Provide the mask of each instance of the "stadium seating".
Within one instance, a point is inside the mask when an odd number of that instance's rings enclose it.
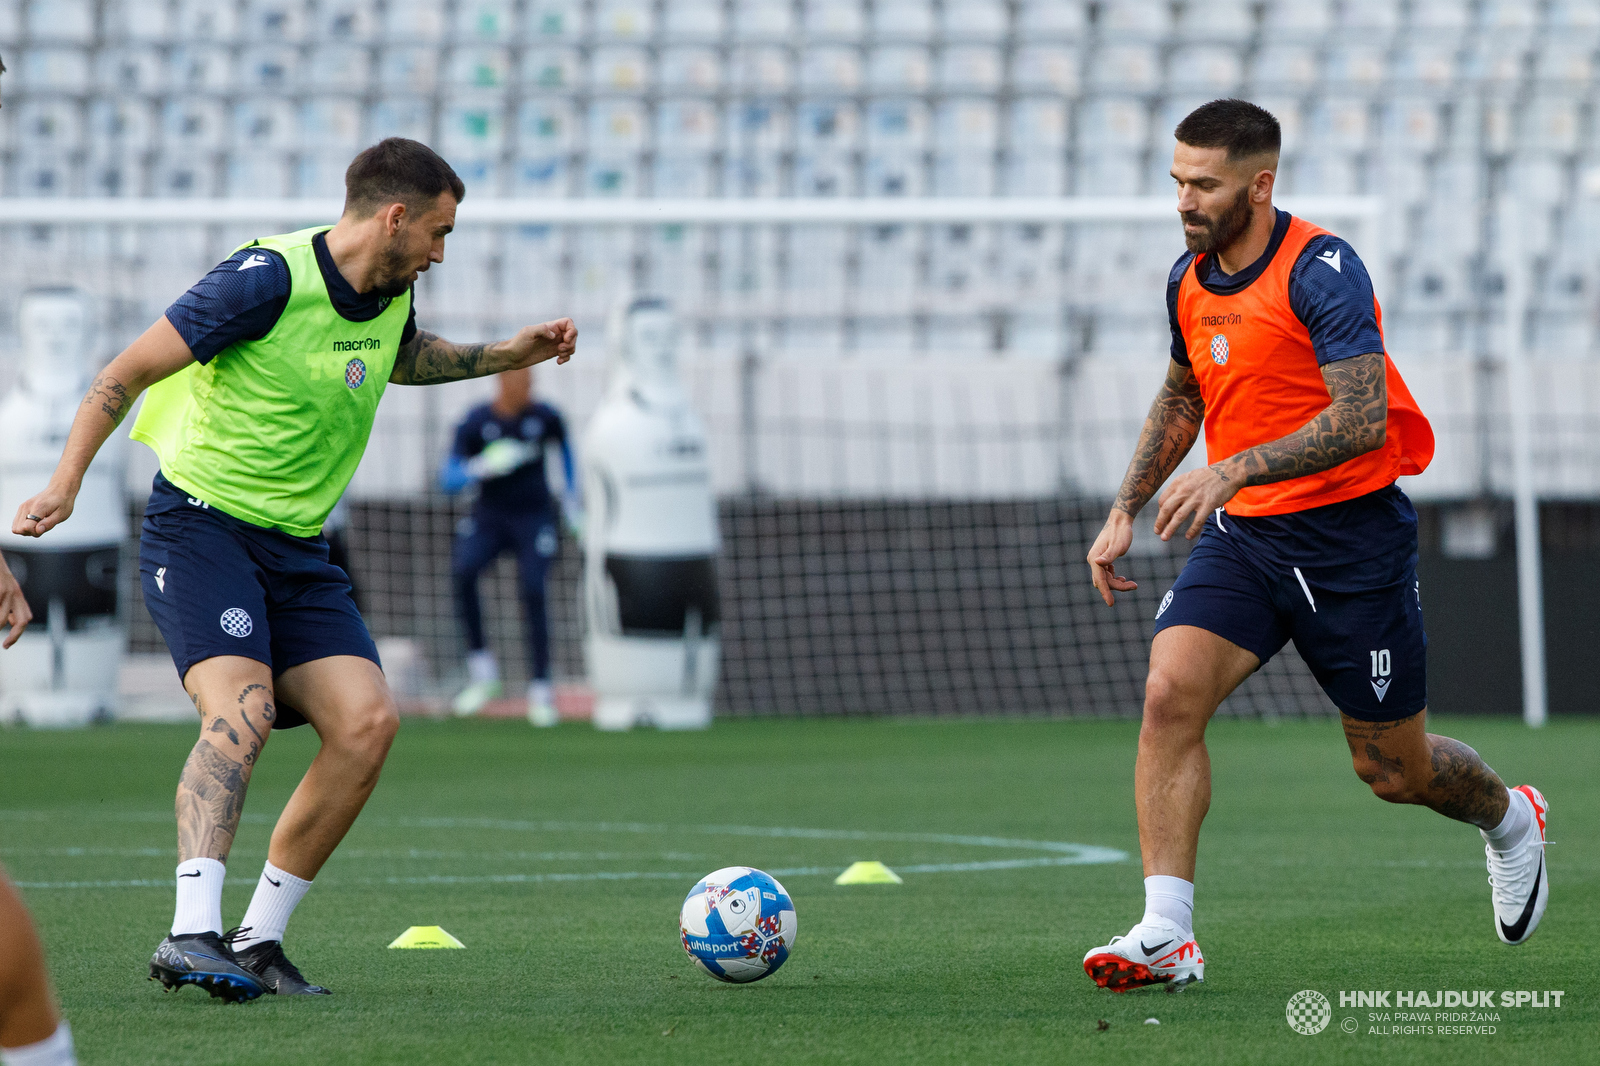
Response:
[[[1385,261],[1393,335],[1429,354],[1450,354],[1476,334],[1459,326],[1481,306],[1497,206],[1509,196],[1535,207],[1530,239],[1562,289],[1540,295],[1563,326],[1541,325],[1541,334],[1586,352],[1595,344],[1586,305],[1600,284],[1600,261],[1569,234],[1597,148],[1587,115],[1600,36],[1597,0],[1207,0],[555,0],[0,0],[0,51],[9,65],[0,120],[0,195],[335,196],[350,152],[383,135],[404,134],[436,143],[481,196],[1014,196],[1151,194],[1165,190],[1170,127],[1196,101],[1241,92],[1275,110],[1286,129],[1280,190],[1295,194],[1381,194],[1393,208]],[[703,295],[755,277],[773,302],[739,308],[774,314],[815,303],[810,277],[826,267],[796,260],[797,247],[840,258],[826,266],[902,294],[904,319],[884,328],[841,323],[836,336],[927,339],[933,305],[974,320],[999,315],[999,350],[1060,355],[1021,336],[1067,338],[1057,314],[1010,306],[1003,264],[1028,264],[1039,295],[1080,320],[1107,318],[1074,340],[1092,347],[1118,334],[1117,312],[1075,305],[1077,270],[1038,264],[1018,228],[1000,229],[960,292],[933,283],[940,235],[911,228],[888,235],[849,231],[740,238],[744,265],[729,266],[713,232],[691,242],[719,266],[687,306],[710,336],[740,336],[715,320],[733,305]],[[1160,270],[1121,273],[1128,307],[1144,303],[1159,327]],[[642,237],[634,254],[643,277],[677,278],[655,254],[681,255],[682,244]],[[1176,256],[1179,233],[1128,237],[1141,262]],[[878,267],[900,246],[912,248],[912,278]],[[589,279],[619,276],[609,252],[598,254]],[[1059,236],[1064,257],[1082,241],[1068,229]]]

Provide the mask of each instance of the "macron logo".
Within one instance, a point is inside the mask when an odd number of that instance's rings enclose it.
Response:
[[[1386,694],[1391,681],[1392,680],[1388,678],[1370,680],[1370,683],[1380,703],[1382,702]]]
[[[1320,261],[1329,266],[1337,272],[1341,272],[1340,251],[1337,247],[1324,253],[1319,254],[1315,257]]]
[[[269,265],[268,261],[264,255],[257,253],[252,255],[238,266],[236,270],[241,271],[260,266]]]

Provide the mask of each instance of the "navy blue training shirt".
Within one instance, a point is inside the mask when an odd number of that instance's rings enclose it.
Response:
[[[1333,568],[1414,551],[1418,520],[1413,505],[1397,485],[1350,500],[1289,514],[1251,517],[1225,515],[1222,520],[1229,534],[1246,538],[1257,553],[1272,564],[1286,567]],[[1288,298],[1294,315],[1307,327],[1319,366],[1373,352],[1386,352],[1377,321],[1372,284],[1365,267],[1349,243],[1329,233],[1315,237],[1306,245],[1290,274]],[[1224,296],[1241,292],[1257,280],[1279,251],[1292,216],[1279,209],[1268,247],[1255,262],[1232,276],[1222,273],[1214,254],[1204,257],[1197,280],[1211,293]],[[1196,255],[1186,252],[1174,265],[1167,285],[1167,305],[1172,336],[1171,359],[1183,366],[1191,365],[1177,319],[1177,299],[1180,282]]]
[[[234,253],[204,276],[167,309],[166,316],[201,364],[208,363],[216,354],[238,342],[258,340],[270,333],[287,305],[291,289],[291,274],[281,254],[262,247],[249,247]],[[358,294],[336,267],[322,232],[311,239],[316,258],[335,310],[346,320],[358,322],[373,320],[386,309],[392,299],[372,293]],[[402,334],[401,345],[410,342],[416,334],[414,299]]]
[[[478,504],[500,510],[523,513],[541,510],[550,505],[550,494],[544,466],[544,446],[548,443],[566,444],[566,430],[560,413],[551,405],[535,401],[512,417],[500,417],[489,403],[471,408],[457,428],[451,454],[452,463],[459,463],[478,455],[492,442],[502,439],[518,440],[535,446],[534,459],[502,477],[484,479],[480,482]]]

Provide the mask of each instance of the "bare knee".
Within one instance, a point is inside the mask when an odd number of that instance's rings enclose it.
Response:
[[[332,735],[324,737],[324,743],[334,746],[357,762],[374,772],[381,767],[399,728],[398,710],[393,699],[387,691],[379,691],[340,709]]]
[[[1407,781],[1404,770],[1399,760],[1387,757],[1382,753],[1374,749],[1366,753],[1354,755],[1353,762],[1355,772],[1360,779],[1370,787],[1375,796],[1387,802],[1401,804],[1418,802],[1415,793]]]
[[[1208,702],[1208,695],[1204,687],[1160,669],[1152,669],[1147,679],[1141,735],[1141,740],[1191,739],[1203,735],[1205,725],[1214,709]]]

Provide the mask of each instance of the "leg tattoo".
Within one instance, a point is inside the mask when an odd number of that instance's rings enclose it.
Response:
[[[1404,780],[1404,768],[1400,759],[1385,756],[1377,745],[1369,742],[1366,746],[1367,759],[1378,769],[1360,775],[1361,779],[1369,785],[1380,782],[1389,782],[1392,774]]]
[[[203,857],[225,862],[237,830],[252,767],[258,757],[276,715],[265,686],[256,684],[246,687],[239,696],[239,719],[252,736],[242,737],[234,722],[220,714],[210,720],[184,766],[176,796],[180,860]],[[247,699],[259,690],[261,706],[254,713],[264,726],[259,730],[251,720],[251,709],[245,706]],[[198,695],[190,696],[203,721],[206,714]]]
[[[1429,806],[1448,817],[1475,825],[1482,829],[1492,829],[1504,819],[1509,801],[1509,794],[1501,779],[1469,746],[1447,737],[1428,734],[1432,749],[1431,767],[1435,775],[1429,783]]]
[[[184,767],[178,788],[177,811],[180,860],[203,857],[225,862],[237,829],[248,781],[248,765],[224,753],[203,737],[196,745]]]

